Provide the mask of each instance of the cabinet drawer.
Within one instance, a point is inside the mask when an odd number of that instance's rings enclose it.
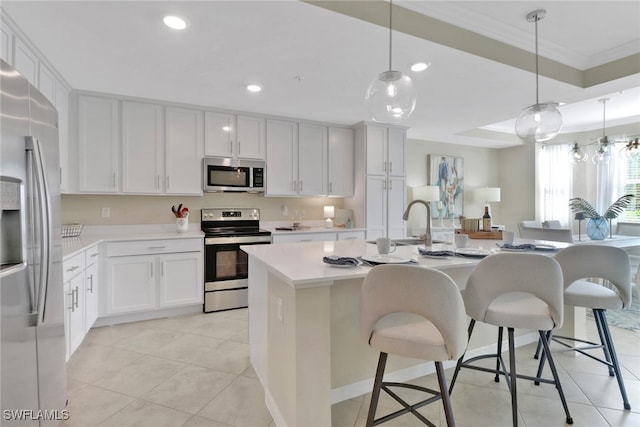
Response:
[[[272,236],[273,243],[305,242],[310,241],[336,241],[336,236],[335,232],[326,232],[324,233],[298,233],[283,235],[276,235]]]
[[[198,252],[202,250],[203,246],[202,239],[197,238],[193,239],[150,240],[118,242],[108,243],[107,248],[107,256],[111,257],[150,254],[174,253],[179,252]]]
[[[68,259],[63,262],[63,279],[65,282],[70,280],[76,276],[84,271],[85,267],[85,254],[86,253],[82,252]]]
[[[97,261],[99,254],[98,245],[95,245],[85,250],[85,266],[87,267],[93,264]]]
[[[363,231],[345,231],[343,232],[338,232],[337,235],[338,240],[348,240],[361,239],[365,239],[365,232]]]

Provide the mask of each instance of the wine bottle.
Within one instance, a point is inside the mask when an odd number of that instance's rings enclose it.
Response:
[[[485,211],[483,217],[482,216],[483,231],[491,231],[491,217],[489,213],[489,207],[485,205]]]

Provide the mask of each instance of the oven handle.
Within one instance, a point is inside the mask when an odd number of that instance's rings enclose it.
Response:
[[[260,243],[271,243],[271,235],[266,235],[264,236],[245,236],[223,237],[213,237],[205,238],[205,245],[227,244]]]

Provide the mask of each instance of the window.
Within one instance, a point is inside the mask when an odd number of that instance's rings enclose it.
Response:
[[[624,184],[624,194],[632,194],[636,197],[620,216],[620,219],[624,221],[636,221],[640,222],[640,156],[636,156],[635,159],[631,158],[626,158],[626,168],[623,180]]]
[[[537,149],[536,176],[536,220],[542,221],[549,220],[559,220],[564,227],[570,224],[570,212],[568,202],[572,195],[573,170],[572,165],[568,160],[567,154],[570,150],[571,145],[563,144],[555,144],[551,145],[542,145]]]

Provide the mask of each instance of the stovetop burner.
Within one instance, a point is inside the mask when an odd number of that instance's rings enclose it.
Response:
[[[259,220],[260,216],[259,209],[247,208],[213,208],[211,209],[202,209],[201,214],[201,229],[207,237],[253,236],[271,235],[271,232],[259,228]]]

